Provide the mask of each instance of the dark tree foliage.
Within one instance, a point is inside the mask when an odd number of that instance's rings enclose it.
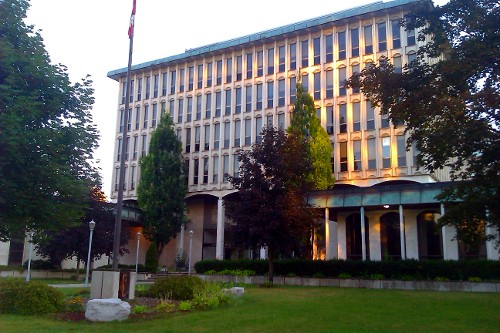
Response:
[[[381,110],[395,123],[404,123],[409,134],[408,144],[415,144],[419,151],[418,164],[431,172],[443,168],[450,168],[452,179],[463,180],[437,197],[448,205],[446,213],[439,221],[443,225],[452,224],[457,226],[458,238],[469,244],[481,242],[485,239],[485,220],[498,228],[500,217],[500,164],[499,160],[500,142],[500,7],[497,1],[485,0],[451,0],[445,6],[433,8],[427,1],[402,23],[406,28],[419,28],[418,40],[429,42],[418,49],[417,60],[404,67],[403,73],[395,73],[392,65],[384,58],[379,65],[364,69],[359,75],[355,75],[348,80],[347,86],[360,88],[374,105],[381,106]]]
[[[234,222],[231,229],[234,234],[235,244],[239,244],[242,248],[255,247],[267,247],[269,260],[269,280],[273,282],[273,261],[278,255],[289,256],[293,250],[299,255],[302,249],[305,257],[307,251],[303,249],[304,244],[310,240],[311,231],[314,227],[318,216],[305,199],[305,194],[297,184],[301,183],[297,178],[302,178],[309,171],[304,154],[304,150],[295,150],[299,145],[292,142],[288,143],[286,132],[281,129],[263,128],[263,142],[253,145],[251,150],[239,150],[239,159],[241,163],[239,177],[230,177],[230,181],[239,192],[225,201],[226,216]]]
[[[141,176],[137,191],[139,207],[142,211],[143,223],[143,232],[146,238],[154,242],[157,246],[158,258],[164,247],[171,239],[176,237],[182,225],[186,223],[185,203],[184,199],[187,192],[187,186],[185,177],[184,162],[182,154],[182,146],[173,129],[173,123],[170,116],[163,112],[158,126],[152,134],[148,154],[140,160]]]
[[[98,133],[92,122],[91,109],[93,102],[91,81],[87,78],[76,84],[70,82],[66,67],[51,64],[40,34],[34,31],[32,26],[26,26],[23,20],[29,7],[28,0],[5,0],[0,2],[0,186],[0,240],[7,240],[27,228],[34,231],[59,229],[70,223],[77,221],[83,214],[89,187],[98,185],[100,181],[97,170],[91,163],[94,149],[97,147]]]
[[[91,260],[99,259],[103,255],[111,256],[113,248],[115,213],[115,208],[113,204],[107,203],[104,193],[98,188],[93,188],[88,195],[87,201],[88,207],[83,218],[81,218],[78,224],[74,226],[64,227],[57,231],[51,231],[44,233],[37,233],[35,236],[36,249],[38,254],[49,259],[54,266],[60,266],[62,260],[66,259],[75,258],[78,266],[80,261],[87,262],[89,239],[90,235],[89,222],[93,219],[96,223],[93,235],[91,253]],[[122,255],[129,251],[124,248],[130,238],[127,228],[123,228],[120,241],[120,254]]]

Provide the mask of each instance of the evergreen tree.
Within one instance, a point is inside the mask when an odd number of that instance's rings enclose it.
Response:
[[[97,169],[90,163],[98,143],[98,132],[92,123],[91,110],[94,101],[91,82],[87,77],[75,85],[70,82],[66,68],[62,65],[52,65],[40,34],[24,23],[29,5],[27,0],[0,0],[0,189],[0,241],[10,240],[12,235],[21,233],[27,228],[34,231],[44,231],[57,230],[69,224],[78,222],[87,204],[88,188],[99,185],[100,181]]]
[[[137,191],[139,207],[142,211],[143,223],[143,232],[146,238],[155,242],[158,258],[167,243],[173,238],[175,238],[181,227],[186,221],[184,198],[187,192],[187,188],[182,151],[182,145],[175,134],[171,117],[162,110],[160,121],[150,139],[149,153],[140,159],[141,175]]]

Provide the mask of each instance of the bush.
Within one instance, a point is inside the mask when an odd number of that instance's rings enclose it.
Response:
[[[158,257],[156,249],[156,242],[152,242],[149,247],[146,253],[145,263],[145,267],[146,271],[152,272],[156,272],[158,267]]]
[[[25,315],[37,315],[57,312],[64,309],[64,295],[58,290],[43,283],[34,281],[25,282],[23,279],[15,278],[0,279],[0,313],[9,313]]]
[[[192,300],[195,294],[202,290],[204,283],[200,278],[193,276],[168,276],[158,280],[153,284],[149,290],[148,294],[152,297],[159,298],[163,298],[177,300]]]
[[[49,261],[38,259],[40,260],[32,260],[30,265],[30,269],[37,270],[53,270],[57,268],[57,267],[53,266],[55,265]],[[26,270],[28,267],[28,261],[26,261],[23,264],[23,266]]]
[[[191,303],[197,309],[204,310],[216,308],[223,304],[227,304],[229,302],[229,298],[224,292],[221,285],[214,283],[204,284],[204,288],[200,290],[195,294]]]

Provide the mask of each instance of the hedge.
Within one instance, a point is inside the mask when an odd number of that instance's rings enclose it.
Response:
[[[279,276],[289,276],[294,275],[308,277],[316,276],[337,277],[341,274],[344,276],[348,275],[354,278],[368,278],[375,275],[382,275],[385,279],[412,280],[427,280],[444,279],[465,281],[471,278],[478,278],[482,280],[500,280],[500,262],[488,260],[421,260],[366,261],[344,260],[337,259],[325,261],[321,260],[286,259],[288,260],[274,260],[274,275]],[[268,260],[206,260],[195,263],[196,273],[203,274],[208,271],[220,272],[226,270],[252,270],[257,275],[266,275],[268,271]]]

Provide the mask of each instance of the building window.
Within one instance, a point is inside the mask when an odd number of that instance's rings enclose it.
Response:
[[[137,101],[141,101],[142,97],[142,78],[139,78],[138,81],[137,97]]]
[[[416,61],[417,57],[416,58],[416,53],[412,52],[414,53],[410,53],[407,55],[408,59],[408,63],[409,65],[414,61]]]
[[[223,158],[223,183],[224,183],[228,182],[229,170],[229,155],[224,155]]]
[[[305,40],[301,42],[301,67],[304,68],[309,66],[308,61],[308,57],[309,49],[308,40]]]
[[[141,157],[142,157],[146,156],[147,152],[147,135],[145,134],[142,135],[141,150]]]
[[[402,63],[401,56],[399,55],[395,55],[393,58],[394,73],[401,74],[402,72]]]
[[[209,159],[208,157],[204,157],[203,160],[203,184],[207,184],[208,183],[209,169]]]
[[[212,105],[211,98],[212,100],[211,96],[212,96],[209,92],[206,96],[205,114],[205,119],[210,119],[211,117],[211,103]]]
[[[289,104],[294,104],[296,97],[296,88],[297,90],[296,83],[296,77],[291,77],[290,80],[290,99]]]
[[[236,120],[234,123],[234,147],[240,147],[241,143],[240,141],[241,139],[241,122],[240,120]]]
[[[267,115],[266,118],[266,124],[267,128],[269,128],[273,127],[273,115]]]
[[[363,29],[364,33],[365,53],[366,54],[372,54],[373,52],[373,44],[372,31],[372,27],[370,24],[369,26],[365,26]]]
[[[129,160],[130,142],[130,138],[131,137],[127,136],[126,141],[125,140],[126,144],[125,151],[126,149],[125,156],[125,160],[129,161],[127,160]]]
[[[203,87],[203,64],[199,64],[197,68],[198,68],[197,73],[197,88],[200,89]]]
[[[218,183],[219,165],[219,158],[218,156],[214,156],[213,159],[213,171],[212,182],[214,183]]]
[[[350,34],[351,40],[350,38],[351,44],[351,57],[355,57],[359,56],[359,29],[357,28],[350,30]]]
[[[413,152],[412,157],[413,166],[417,167],[418,158],[418,154],[419,156],[420,152],[417,146],[417,142],[416,141],[412,141],[412,144],[411,144]]]
[[[231,115],[231,92],[233,92],[229,89],[225,91],[225,115],[227,116]]]
[[[242,94],[241,87],[237,87],[235,90],[236,97],[235,114],[240,114],[242,109],[242,104],[241,106],[242,100]]]
[[[240,165],[239,161],[239,157],[236,153],[234,156],[233,154],[233,177],[237,178],[238,176],[239,178],[239,169]]]
[[[416,44],[415,31],[415,29],[409,29],[411,30],[407,30],[407,46],[411,46]]]
[[[150,83],[150,76],[147,76],[146,79],[145,96],[146,99],[149,99],[150,97],[150,88],[151,90]]]
[[[190,149],[191,145],[191,128],[186,128],[186,132],[185,141],[186,145],[185,148],[185,152],[188,153],[192,150]]]
[[[140,105],[138,105],[137,107],[136,105],[135,122],[135,130],[138,130],[140,126]]]
[[[273,81],[269,81],[268,83],[267,81],[267,108],[271,108],[273,107],[274,93],[274,83]]]
[[[218,60],[216,63],[216,85],[221,85],[222,83],[222,60]]]
[[[179,81],[179,92],[184,92],[185,84],[185,70],[183,67],[181,70],[180,68]]]
[[[360,72],[360,68],[359,64],[353,64],[351,68],[352,70],[352,74],[358,73]],[[358,93],[360,92],[360,88],[358,87],[353,87],[352,89],[352,93]]]
[[[362,170],[362,166],[361,147],[361,141],[359,140],[354,140],[353,143],[353,170],[356,171]]]
[[[278,81],[278,106],[285,106],[285,80],[284,78],[280,78]]]
[[[133,102],[134,96],[134,80],[131,80],[130,83],[129,101],[131,103]]]
[[[236,81],[238,81],[242,80],[242,56],[240,55],[236,57]]]
[[[167,92],[167,86],[168,76],[168,72],[164,72],[162,75],[162,96],[166,96]]]
[[[396,135],[397,141],[397,162],[399,167],[405,167],[407,166],[406,153],[406,140],[404,135],[398,135],[397,137]]]
[[[401,30],[400,21],[398,20],[392,20],[391,22],[392,42],[392,47],[393,49],[400,48],[401,46]]]
[[[278,116],[278,128],[283,130],[284,128],[285,130],[285,114],[283,113],[279,113]]]
[[[256,110],[262,110],[263,89],[262,84],[263,83],[258,83],[256,86]]]
[[[328,63],[333,62],[333,35],[331,34],[325,36],[325,62]]]
[[[158,106],[155,102],[155,104],[153,104],[152,113],[152,118],[151,127],[156,127],[157,123],[157,116],[158,110]]]
[[[220,145],[219,146],[220,138],[220,123],[216,123],[214,126],[214,150],[218,150]]]
[[[382,140],[382,167],[385,168],[390,168],[391,166],[391,154],[390,137],[383,137]]]
[[[253,74],[253,55],[252,53],[248,53],[246,56],[246,79],[248,79],[252,78]]]
[[[195,152],[199,152],[200,150],[200,127],[198,126],[196,127],[195,128]]]
[[[131,184],[130,189],[133,190],[135,189],[135,173],[136,167],[137,166],[133,165],[131,167],[131,173],[130,178]]]
[[[195,120],[199,120],[201,119],[202,107],[202,95],[197,95],[196,98],[196,113]]]
[[[257,77],[261,77],[263,74],[263,51],[261,50],[257,52]]]
[[[359,131],[361,130],[360,113],[360,102],[354,102],[352,105],[353,109],[352,111],[353,117],[352,122],[353,120],[353,131]]]
[[[173,99],[169,101],[169,114],[172,121],[173,123],[174,121],[175,104],[175,100]]]
[[[154,75],[153,90],[153,98],[157,98],[158,97],[159,81],[159,74],[155,74],[157,75]]]
[[[131,108],[129,108],[127,118],[128,118],[127,121],[127,131],[131,131],[132,117],[133,109]]]
[[[346,79],[346,67],[341,67],[338,69],[339,75],[339,96],[345,96],[346,94],[346,89],[345,85]]]
[[[244,122],[245,140],[244,145],[247,146],[251,145],[251,119],[245,119]]]
[[[328,69],[325,73],[326,81],[326,91],[325,89],[326,97],[327,99],[332,98],[333,98],[333,87],[334,89],[333,82],[333,71],[332,69]]]
[[[342,60],[346,59],[346,32],[344,31],[337,33],[338,43],[338,60]]]
[[[192,91],[194,88],[194,67],[192,66],[191,65],[188,69],[188,91]]]
[[[255,120],[255,125],[256,123],[255,130],[256,143],[261,143],[262,141],[262,119],[261,117],[257,117]]]
[[[232,58],[227,58],[226,61],[226,83],[231,83],[232,81]]]
[[[118,166],[115,170],[115,183],[114,190],[117,191],[118,191],[119,187],[119,183],[120,169]]]
[[[122,86],[122,95],[121,104],[125,104],[126,100],[126,81],[123,81]]]
[[[321,100],[321,73],[319,72],[315,73],[314,73],[313,79],[314,81],[313,86],[314,84],[314,100],[317,101]]]
[[[222,99],[221,93],[222,92],[218,91],[216,93],[216,100],[215,113],[215,117],[220,117],[221,115],[221,103],[222,105],[221,97]]]
[[[378,50],[379,52],[388,50],[387,49],[387,45],[386,30],[386,22],[382,22],[377,24],[378,40]]]
[[[334,117],[334,110],[333,106],[327,106],[326,109],[327,123],[327,127],[326,129],[328,134],[331,135],[334,133],[334,125],[333,121]]]
[[[289,45],[289,70],[295,70],[296,68],[296,59],[297,61],[296,54],[296,43],[293,43]]]
[[[381,114],[381,128],[386,128],[390,127],[389,118],[388,114],[386,112],[385,114]]]
[[[303,74],[301,80],[304,92],[307,93],[309,93],[309,76],[306,72],[306,74]]]
[[[348,161],[347,146],[347,142],[341,142],[339,143],[340,161],[340,171],[343,172],[344,172],[348,171]]]
[[[371,139],[367,139],[367,149],[368,165],[368,169],[371,170],[375,170],[376,168],[376,147],[375,138],[369,138]]]
[[[204,128],[204,151],[205,151],[209,150],[210,144],[210,125],[205,125]]]
[[[366,128],[367,130],[371,130],[375,129],[375,114],[374,109],[371,103],[372,102],[366,101],[365,105],[366,123]]]
[[[120,161],[121,159],[122,144],[122,140],[123,141],[121,137],[117,139],[119,140],[118,141],[117,148],[118,146],[117,152],[117,156],[116,161]]]
[[[339,107],[339,133],[346,133],[347,131],[347,109],[346,104],[340,104]]]
[[[143,129],[147,129],[148,127],[148,117],[149,109],[149,105],[145,105],[144,107],[143,124]]]
[[[278,72],[281,73],[285,71],[285,58],[286,60],[285,51],[285,46],[280,46],[279,48],[278,46],[278,51],[279,63]]]
[[[247,86],[245,87],[246,93],[246,103],[245,112],[251,112],[252,110],[252,86]]]
[[[183,119],[183,109],[184,101],[183,99],[179,99],[178,102],[178,117],[177,121],[178,123],[182,123]]]
[[[269,48],[267,51],[267,75],[270,75],[274,74],[274,48]]]
[[[196,185],[198,184],[199,170],[199,161],[198,159],[194,159],[193,182],[194,185]]]
[[[213,63],[211,62],[210,61],[207,65],[207,72],[206,87],[210,87],[212,86],[213,72]]]
[[[230,122],[225,122],[224,125],[224,135],[223,148],[225,148],[225,149],[229,148],[230,142]]]
[[[319,65],[321,61],[320,62],[321,54],[320,41],[320,37],[317,37],[313,39],[313,61],[314,65]]]

